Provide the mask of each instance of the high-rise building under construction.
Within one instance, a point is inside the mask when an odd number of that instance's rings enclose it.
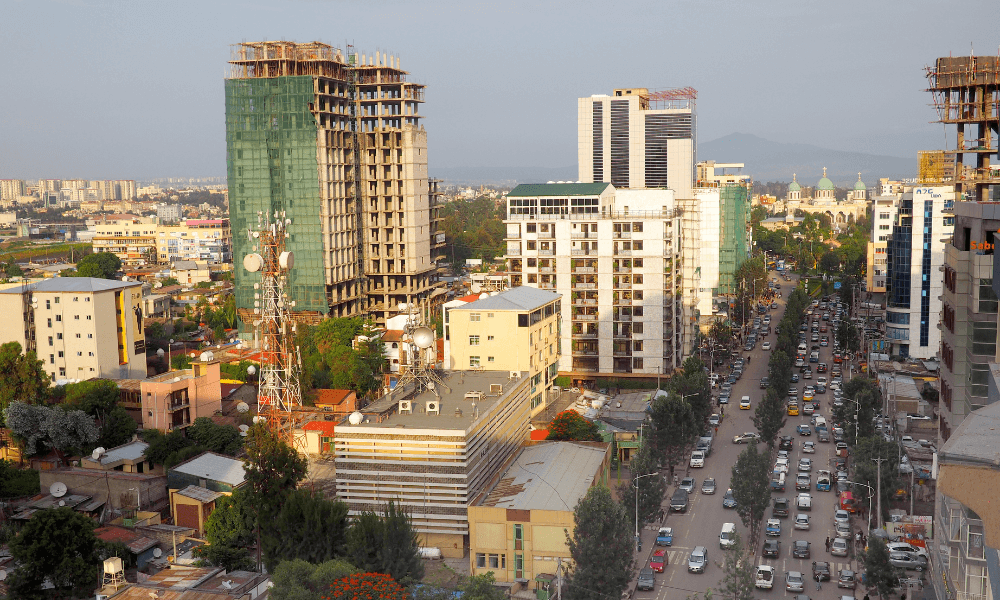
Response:
[[[365,316],[380,324],[401,304],[423,300],[437,285],[435,254],[445,243],[439,227],[437,183],[427,178],[427,139],[418,106],[424,101],[424,85],[409,82],[396,57],[378,53],[370,56],[316,42],[269,41],[234,44],[225,86],[228,182],[235,262],[252,251],[254,241],[245,234],[247,227],[257,222],[257,212],[283,211],[291,223],[286,248],[295,253],[295,268],[289,273],[288,296],[296,302],[294,310],[301,315]],[[260,275],[236,268],[236,303],[244,316],[254,307],[254,286]]]

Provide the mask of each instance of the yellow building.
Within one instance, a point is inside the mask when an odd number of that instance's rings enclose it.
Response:
[[[573,508],[593,485],[609,485],[611,444],[596,442],[540,442],[524,447],[490,489],[480,495],[468,509],[470,540],[470,566],[472,574],[477,575],[492,571],[498,582],[533,581],[540,575],[554,575],[561,558],[564,568],[570,558],[565,531],[573,531]]]
[[[548,403],[552,386],[557,375],[560,352],[560,294],[532,287],[522,286],[484,297],[477,301],[445,311],[445,349],[444,364],[446,369],[475,369],[528,371],[530,379],[530,408],[532,416],[543,410]]]

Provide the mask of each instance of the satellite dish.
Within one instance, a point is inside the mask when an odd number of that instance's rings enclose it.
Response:
[[[162,551],[159,547],[153,549],[153,557],[156,558],[160,558],[162,555]]]
[[[62,507],[66,506],[66,504],[65,500],[59,500],[58,504],[61,508]]]
[[[434,382],[428,382],[427,384],[427,388],[430,390],[434,390],[435,388],[436,387]]]
[[[50,485],[50,494],[55,497],[59,498],[64,496],[67,492],[67,487],[64,483],[60,482],[55,482]]]
[[[430,328],[424,327],[418,327],[413,332],[412,337],[413,343],[419,348],[424,349],[433,345],[434,341],[434,333]]]
[[[159,282],[159,281],[155,283],[154,288],[160,288],[163,286],[162,282]]]
[[[359,411],[355,411],[349,416],[348,420],[351,425],[357,425],[362,422],[363,416]]]
[[[258,253],[252,253],[245,256],[243,260],[243,267],[249,272],[259,272],[263,266],[263,259]]]
[[[129,280],[128,276],[123,276],[122,279],[123,282],[128,282]]]
[[[258,415],[253,417],[253,422],[256,424],[263,422],[266,420],[263,416]]]
[[[251,365],[247,367],[247,371],[248,375],[252,376],[255,375],[257,370],[255,366]]]
[[[482,292],[482,287],[481,285],[477,283],[473,283],[470,288],[472,294],[478,294]]]
[[[294,253],[290,251],[281,252],[278,258],[279,266],[284,269],[291,270],[294,266]]]
[[[249,426],[245,424],[243,424],[239,426],[240,431],[245,432],[249,430]]]
[[[2,581],[6,580],[7,575],[7,571],[4,569],[0,569],[0,581]]]
[[[237,406],[237,411],[240,413],[248,413],[250,406],[245,402],[239,402]]]
[[[100,448],[95,448],[92,452],[92,458],[93,460],[97,460],[101,457],[102,453]]]

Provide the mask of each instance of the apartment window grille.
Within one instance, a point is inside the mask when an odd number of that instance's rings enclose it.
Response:
[[[470,368],[476,368],[481,366],[480,356],[469,356],[469,364]]]
[[[480,336],[478,335],[470,335],[469,338],[469,345],[472,346],[478,346],[480,343]]]

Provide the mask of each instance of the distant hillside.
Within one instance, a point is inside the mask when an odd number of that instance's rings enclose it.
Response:
[[[430,165],[429,170],[430,177],[444,180],[447,184],[468,185],[488,184],[513,186],[520,183],[543,183],[549,181],[577,180],[578,172],[576,165],[552,168],[538,167],[459,167],[443,168]]]
[[[822,176],[823,168],[828,167],[827,176],[838,186],[852,187],[857,178],[857,173],[861,172],[863,180],[870,186],[875,184],[880,177],[898,178],[915,177],[917,167],[916,152],[912,158],[905,158],[832,150],[808,144],[795,144],[774,142],[751,134],[735,133],[698,145],[698,160],[714,160],[718,162],[740,162],[746,165],[745,172],[751,175],[755,181],[791,181],[793,173],[797,174],[797,180],[804,185],[814,186]]]

